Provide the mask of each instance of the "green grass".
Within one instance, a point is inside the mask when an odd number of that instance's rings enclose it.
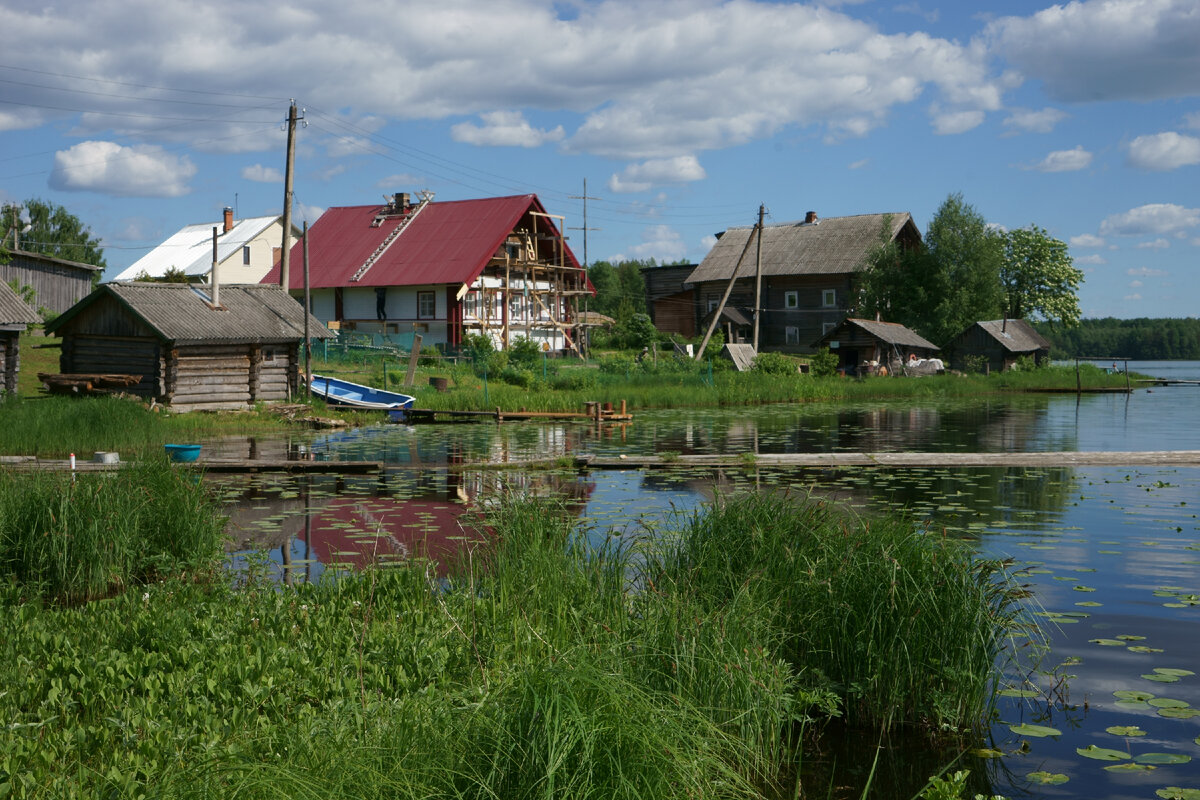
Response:
[[[800,738],[819,734],[819,721],[842,712],[866,728],[930,727],[940,720],[981,723],[992,664],[984,659],[1007,621],[998,576],[971,567],[958,547],[916,532],[902,519],[866,524],[804,501],[758,495],[724,502],[627,550],[588,548],[577,522],[555,503],[509,497],[480,520],[495,544],[464,554],[448,580],[440,583],[423,564],[382,568],[313,587],[168,580],[73,609],[22,602],[19,582],[0,587],[0,716],[8,726],[0,742],[0,785],[14,796],[120,796],[285,798],[748,798],[780,792],[776,779],[792,775]],[[796,786],[797,792],[825,794],[826,786]]]
[[[210,572],[223,549],[223,525],[195,475],[174,470],[163,457],[111,473],[79,473],[0,470],[0,579],[21,585],[23,592],[50,602],[70,604],[100,598],[159,577],[182,572]]]

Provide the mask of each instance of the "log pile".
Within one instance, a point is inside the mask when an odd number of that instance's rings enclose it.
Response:
[[[38,373],[38,377],[47,392],[59,394],[106,394],[120,392],[139,383],[143,376],[114,373],[80,373],[64,374]]]

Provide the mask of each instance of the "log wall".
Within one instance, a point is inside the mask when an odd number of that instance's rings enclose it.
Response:
[[[112,337],[75,334],[65,336],[61,347],[60,370],[64,373],[109,373],[142,375],[141,381],[125,391],[148,398],[159,398],[163,393],[162,349],[157,339],[146,337]]]
[[[19,336],[18,332],[0,330],[0,394],[7,392],[16,394],[17,390],[17,378],[19,367],[19,352],[18,348]]]

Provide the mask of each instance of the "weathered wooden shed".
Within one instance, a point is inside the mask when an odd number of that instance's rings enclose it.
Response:
[[[0,281],[0,395],[7,393],[16,393],[19,368],[19,335],[26,329],[27,325],[41,322],[40,316],[11,289],[6,282]]]
[[[693,288],[685,282],[698,265],[694,264],[647,267],[640,269],[644,281],[647,309],[653,323],[658,330],[665,333],[677,333],[684,337],[691,338],[697,335],[697,312],[696,295]]]
[[[891,374],[900,374],[902,368],[913,355],[919,360],[933,358],[939,351],[938,347],[905,326],[895,323],[853,318],[846,318],[812,344],[814,349],[828,347],[839,356],[839,367],[849,374],[856,374],[875,371],[881,366],[886,366]]]
[[[284,400],[298,393],[303,383],[299,350],[305,334],[305,313],[301,305],[279,287],[270,285],[232,285],[219,287],[219,305],[215,305],[208,286],[136,283],[106,283],[47,326],[47,332],[63,338],[60,370],[66,374],[111,373],[142,375],[141,380],[127,391],[158,401],[177,410],[236,408],[262,401]],[[309,336],[317,340],[334,337],[313,315],[308,315]]]
[[[7,262],[0,265],[0,284],[15,281],[20,286],[30,286],[35,292],[34,306],[56,313],[62,313],[87,296],[92,290],[102,268],[92,265],[58,258],[18,249],[8,250],[9,257]]]
[[[989,371],[1000,371],[1011,369],[1020,357],[1031,357],[1038,366],[1048,359],[1051,345],[1026,321],[1018,318],[976,322],[958,335],[945,348],[954,369],[967,370],[968,359],[977,360],[981,358],[986,360],[979,363]]]

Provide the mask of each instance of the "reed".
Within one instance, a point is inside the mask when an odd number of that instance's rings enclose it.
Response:
[[[194,476],[180,473],[162,459],[125,468],[115,474],[0,471],[0,576],[32,588],[44,599],[60,603],[76,603],[110,595],[120,589],[178,571],[212,570],[220,556],[224,522],[215,516],[212,505]]]

